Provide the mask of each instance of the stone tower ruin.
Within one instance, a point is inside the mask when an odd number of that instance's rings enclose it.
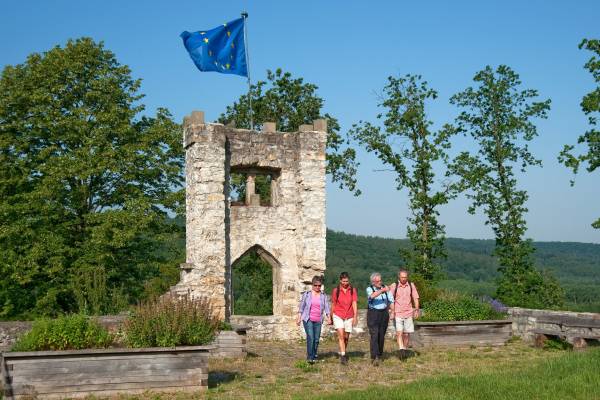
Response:
[[[296,336],[298,330],[294,322],[300,293],[307,288],[313,275],[322,275],[325,270],[326,240],[325,209],[325,174],[326,120],[317,120],[311,125],[301,125],[298,132],[289,133],[275,132],[275,123],[264,123],[262,132],[234,128],[214,123],[204,123],[204,112],[196,111],[184,119],[184,138],[186,170],[186,263],[182,264],[180,282],[172,289],[177,294],[189,293],[192,297],[204,296],[209,298],[221,318],[251,325],[255,335],[283,339]],[[232,266],[240,257],[253,250],[271,266],[273,275],[273,315],[266,317],[236,316],[233,309]],[[230,200],[230,178],[232,173],[242,173],[246,178],[245,201],[235,203]],[[271,201],[266,205],[255,191],[254,180],[257,175],[267,175],[271,183]]]

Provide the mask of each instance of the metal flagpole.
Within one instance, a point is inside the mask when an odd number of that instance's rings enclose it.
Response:
[[[248,45],[247,32],[247,23],[248,13],[245,11],[240,14],[244,19],[244,34],[245,52],[247,68],[248,95],[249,110],[250,124],[250,129],[252,130],[254,129],[253,118],[251,85],[251,79],[250,70]]]

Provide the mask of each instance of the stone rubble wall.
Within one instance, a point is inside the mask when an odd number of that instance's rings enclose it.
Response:
[[[600,313],[593,313],[543,310],[529,309],[515,307],[507,309],[512,322],[513,335],[518,336],[527,341],[533,341],[535,336],[534,330],[543,330],[552,331],[550,330],[562,331],[572,336],[581,336],[594,335],[600,337],[600,328],[571,327],[567,328],[568,332],[554,323],[546,322],[541,322],[543,321],[567,319],[571,321],[579,319],[583,321],[587,321],[591,320],[600,321]]]

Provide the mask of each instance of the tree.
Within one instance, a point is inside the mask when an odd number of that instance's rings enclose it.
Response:
[[[524,215],[527,211],[525,204],[528,198],[526,191],[519,190],[514,171],[515,166],[525,173],[527,166],[541,165],[541,161],[535,158],[529,150],[527,143],[537,136],[537,128],[531,120],[535,118],[546,118],[550,105],[550,100],[534,102],[538,95],[534,89],[520,90],[521,83],[517,74],[507,66],[501,65],[495,71],[489,66],[475,75],[474,80],[477,85],[453,96],[450,102],[463,109],[456,121],[456,130],[471,136],[478,148],[476,154],[465,151],[460,153],[451,165],[451,171],[459,177],[461,189],[467,190],[466,194],[473,202],[468,211],[473,214],[476,209],[482,209],[486,217],[486,224],[492,226],[496,239],[495,254],[499,259],[501,275],[498,282],[497,295],[505,304],[532,307],[551,307],[561,305],[564,295],[555,279],[548,274],[543,274],[535,269],[532,257],[534,250],[531,241],[523,238],[526,231],[526,223]]]
[[[407,235],[413,247],[399,250],[408,266],[427,280],[434,280],[441,269],[435,260],[446,257],[444,245],[444,226],[438,222],[439,206],[445,204],[454,196],[453,186],[445,181],[441,190],[434,190],[435,176],[433,168],[435,162],[447,160],[446,150],[450,147],[449,137],[454,133],[449,129],[433,131],[425,110],[426,102],[437,98],[437,92],[429,88],[420,76],[408,75],[398,78],[390,76],[383,92],[380,105],[386,110],[384,114],[379,114],[377,118],[383,120],[384,129],[368,122],[361,122],[352,128],[350,135],[365,147],[368,152],[374,152],[383,163],[390,166],[397,175],[396,179],[398,190],[407,189],[409,193],[409,202],[412,216],[408,218]]]
[[[265,261],[253,250],[243,256],[235,262],[233,266],[232,281],[234,300],[233,310],[236,315],[273,315],[273,274],[271,265]]]
[[[600,130],[597,129],[597,116],[600,111],[600,59],[596,57],[600,56],[600,40],[596,39],[584,39],[579,45],[580,49],[584,48],[595,53],[584,66],[593,76],[596,84],[596,88],[582,98],[581,106],[582,110],[588,117],[590,129],[578,137],[577,143],[587,145],[587,152],[575,156],[572,152],[575,146],[571,145],[565,145],[559,156],[559,161],[572,170],[576,174],[582,164],[587,163],[587,172],[594,172],[600,165]],[[592,225],[595,229],[600,229],[600,217]],[[575,184],[572,180],[571,185]]]
[[[170,250],[163,245],[163,239],[182,232],[179,226],[168,221],[167,212],[175,212],[183,201],[182,182],[183,156],[180,143],[180,127],[173,122],[167,109],[159,109],[154,117],[138,115],[144,111],[139,92],[140,81],[132,78],[128,67],[118,63],[114,54],[89,38],[80,38],[41,54],[30,54],[25,63],[4,68],[0,81],[0,262],[0,318],[10,318],[49,315],[77,309],[76,303],[85,303],[93,297],[96,311],[106,311],[110,305],[98,306],[98,293],[75,293],[90,285],[97,290],[106,287],[105,300],[110,303],[110,292],[123,293],[130,300],[141,295],[146,280],[156,275],[167,260],[172,262]]]
[[[344,148],[344,140],[339,133],[340,127],[337,119],[327,113],[322,114],[324,100],[316,94],[318,87],[313,84],[304,82],[303,78],[293,78],[291,74],[278,69],[274,72],[267,70],[267,81],[259,81],[250,88],[254,126],[250,128],[250,120],[248,94],[243,95],[231,105],[226,110],[219,118],[219,122],[226,124],[232,123],[241,128],[253,129],[265,122],[276,122],[278,130],[286,132],[295,132],[301,124],[310,124],[316,119],[323,118],[327,120],[328,131],[327,142],[327,161],[326,172],[330,175],[333,182],[337,182],[340,188],[346,188],[356,195],[361,194],[356,185],[356,171],[355,150],[351,148]]]

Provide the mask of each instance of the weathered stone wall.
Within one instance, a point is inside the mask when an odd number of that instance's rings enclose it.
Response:
[[[584,336],[594,335],[600,337],[600,327],[591,328],[586,326],[594,325],[599,326],[600,320],[600,313],[590,313],[563,311],[558,311],[527,309],[515,307],[509,308],[508,312],[512,320],[513,335],[516,335],[527,341],[534,341],[534,330],[543,330],[547,331],[554,330],[567,333],[573,336]],[[559,326],[561,321],[568,321],[571,326],[565,327]],[[581,320],[581,324],[577,324],[577,320]],[[595,324],[590,324],[590,321],[595,321]]]
[[[299,132],[292,133],[274,132],[274,124],[266,123],[263,132],[236,129],[217,124],[205,124],[202,112],[195,112],[184,120],[184,140],[186,152],[186,263],[182,265],[181,281],[172,289],[175,293],[209,297],[220,316],[227,319],[234,314],[231,285],[232,265],[250,250],[254,250],[273,267],[273,314],[270,325],[277,325],[272,334],[273,338],[284,339],[298,336],[294,320],[300,293],[307,288],[313,275],[322,275],[325,270],[325,163],[326,125],[324,120],[318,120],[312,125],[302,125]],[[264,171],[272,175],[271,206],[262,206],[250,195],[246,205],[232,205],[229,198],[228,180],[232,171]]]

